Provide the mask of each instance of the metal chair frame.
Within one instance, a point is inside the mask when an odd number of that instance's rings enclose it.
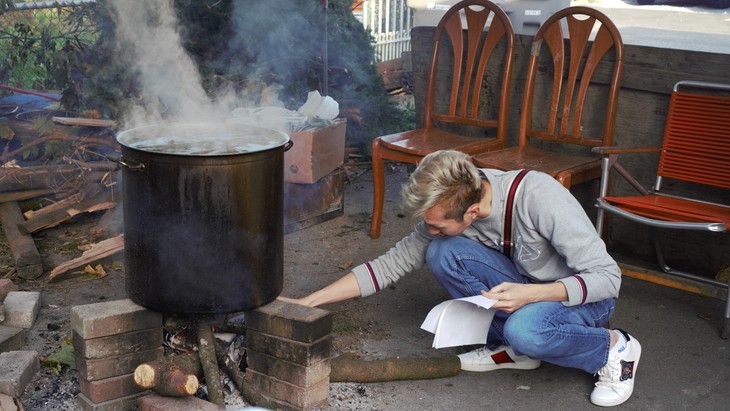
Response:
[[[726,204],[662,192],[663,179],[669,179],[730,190],[730,84],[692,81],[679,81],[673,89],[662,148],[634,148],[600,147],[592,150],[602,155],[602,173],[599,197],[596,204],[598,208],[596,227],[599,234],[603,234],[605,211],[637,223],[649,226],[658,264],[661,270],[668,274],[730,290],[730,280],[726,283],[718,280],[675,269],[667,264],[663,254],[660,239],[656,232],[658,228],[701,231],[715,233],[730,233],[730,204]],[[659,165],[653,188],[647,190],[624,168],[618,163],[619,153],[653,153],[660,152]],[[609,172],[615,169],[641,196],[608,197],[609,185]],[[730,297],[728,297],[725,308],[721,337],[727,339],[730,332]],[[717,96],[717,92],[726,94]]]

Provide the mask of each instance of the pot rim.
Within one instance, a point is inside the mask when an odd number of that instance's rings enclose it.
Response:
[[[131,149],[149,153],[184,156],[212,157],[217,156],[233,156],[250,153],[261,152],[284,146],[291,141],[289,135],[279,130],[245,124],[230,123],[178,122],[159,123],[135,127],[121,131],[116,136],[117,142],[123,146]],[[166,146],[160,145],[153,147],[139,147],[134,144],[153,138],[173,137],[173,131],[177,133],[174,137],[197,144],[201,144],[201,138],[211,137],[216,133],[234,133],[232,137],[228,139],[230,143],[238,143],[238,150],[226,152],[179,152]],[[219,138],[210,142],[221,142]],[[263,137],[266,141],[262,142]]]

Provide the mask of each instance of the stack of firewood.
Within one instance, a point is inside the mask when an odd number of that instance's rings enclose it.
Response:
[[[244,350],[242,346],[234,350],[236,336],[243,339],[243,335],[227,333],[233,337],[230,342],[223,338],[217,338],[212,331],[218,328],[225,328],[225,326],[216,327],[201,319],[183,319],[172,317],[165,322],[165,347],[168,352],[163,358],[141,364],[135,368],[134,381],[139,387],[151,390],[160,395],[168,397],[179,397],[192,396],[199,392],[203,382],[207,399],[220,407],[224,406],[225,385],[241,393],[243,389],[245,361],[243,357]],[[238,355],[233,354],[236,350]]]
[[[0,124],[0,141],[4,143],[0,157],[0,221],[14,257],[16,274],[25,279],[37,279],[44,271],[39,254],[34,244],[33,235],[45,229],[56,226],[80,214],[113,209],[120,198],[119,167],[117,163],[108,159],[118,156],[119,146],[110,127],[114,123],[104,120],[54,118],[34,123],[4,119]],[[52,270],[51,279],[69,270],[122,250],[123,242],[121,236],[100,245],[77,261],[71,261]],[[121,234],[121,228],[109,233],[98,234],[112,236]]]

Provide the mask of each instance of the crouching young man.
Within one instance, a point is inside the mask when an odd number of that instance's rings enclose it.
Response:
[[[624,402],[632,395],[641,349],[638,340],[621,330],[605,329],[613,312],[621,281],[620,271],[580,205],[568,190],[544,173],[477,169],[465,154],[454,151],[439,151],[424,158],[402,189],[404,208],[418,221],[413,232],[401,240],[384,255],[354,268],[352,272],[322,289],[300,299],[279,298],[310,306],[315,306],[374,294],[425,263],[453,299],[481,294],[498,302],[492,307],[498,310],[491,324],[485,347],[459,355],[463,370],[481,372],[506,368],[535,369],[544,361],[561,366],[576,368],[599,376],[590,398],[595,405],[614,406]]]

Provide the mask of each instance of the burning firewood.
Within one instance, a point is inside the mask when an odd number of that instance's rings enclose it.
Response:
[[[352,353],[345,353],[331,360],[330,382],[378,382],[402,380],[435,379],[457,375],[461,369],[460,359],[456,356],[451,356],[435,358],[419,358],[413,359],[391,358],[376,360],[362,360]]]
[[[224,407],[224,395],[219,373],[219,369],[215,347],[215,340],[210,325],[204,322],[200,322],[197,327],[198,347],[198,351],[208,393],[208,400],[220,407]]]
[[[202,374],[201,364],[197,355],[177,355],[175,356],[166,356],[157,360],[139,365],[135,370],[134,375],[134,381],[140,387],[146,389],[150,389],[160,395],[173,397],[188,396],[194,395],[197,391],[199,387],[199,382],[197,376]]]

